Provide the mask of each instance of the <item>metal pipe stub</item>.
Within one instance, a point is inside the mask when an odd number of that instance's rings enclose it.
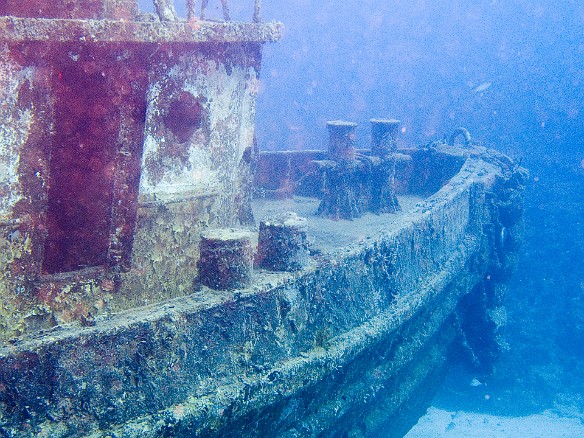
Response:
[[[246,230],[228,229],[215,229],[204,233],[201,237],[200,248],[200,258],[198,264],[200,283],[213,289],[222,290],[228,290],[248,287],[252,283],[253,263],[253,250],[251,240],[252,233]]]
[[[339,120],[327,121],[327,127],[329,134],[329,141],[328,154],[330,159],[340,161],[350,161],[354,160],[356,155],[355,142],[355,130],[357,123]]]
[[[296,271],[302,269],[306,264],[308,260],[308,247],[306,231],[306,219],[298,216],[294,213],[286,213],[286,214],[264,220],[260,222],[258,242],[258,264],[262,268],[274,271]]]
[[[371,147],[373,156],[385,157],[397,151],[397,139],[398,129],[401,122],[395,119],[370,119],[371,125],[371,129],[372,143]]]

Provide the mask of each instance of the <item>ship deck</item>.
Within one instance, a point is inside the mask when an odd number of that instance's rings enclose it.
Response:
[[[319,200],[300,197],[277,201],[257,200],[254,206],[257,220],[290,210],[306,218],[307,235],[312,242],[310,263],[297,272],[255,271],[253,285],[243,289],[217,292],[201,285],[187,296],[96,318],[92,326],[62,325],[0,348],[0,381],[12,392],[3,394],[4,430],[14,436],[24,436],[31,430],[49,436],[219,437],[288,436],[342,436],[346,434],[398,436],[408,430],[426,408],[439,383],[453,345],[459,341],[467,320],[481,333],[465,333],[464,343],[477,356],[493,352],[482,344],[496,337],[490,316],[497,312],[495,295],[497,278],[496,258],[514,251],[497,246],[496,236],[501,234],[497,205],[503,206],[518,169],[491,153],[483,151],[467,158],[461,170],[435,193],[426,198],[408,195],[398,197],[403,211],[393,214],[367,214],[351,221],[334,221],[314,215]],[[513,240],[519,231],[507,224],[506,236]]]
[[[316,215],[320,201],[315,198],[297,196],[282,200],[269,200],[263,199],[255,200],[253,205],[256,222],[286,213],[294,213],[301,217],[306,219],[307,238],[311,244],[311,252],[326,256],[336,255],[340,253],[350,251],[350,248],[362,246],[376,238],[379,234],[400,228],[410,220],[412,212],[425,198],[419,195],[399,195],[398,200],[402,210],[391,214],[375,214],[367,211],[362,217],[351,220],[332,220],[326,217]]]

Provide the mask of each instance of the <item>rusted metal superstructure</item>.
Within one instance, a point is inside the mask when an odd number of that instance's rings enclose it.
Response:
[[[41,1],[3,2],[0,8],[0,74],[2,106],[0,110],[1,218],[2,273],[0,294],[6,303],[0,312],[0,339],[6,340],[30,331],[76,320],[91,321],[95,316],[185,294],[191,289],[201,227],[237,226],[250,221],[251,162],[254,158],[253,131],[262,43],[279,39],[280,24],[270,24],[190,20],[160,21],[139,13],[136,0],[116,0],[70,2]]]

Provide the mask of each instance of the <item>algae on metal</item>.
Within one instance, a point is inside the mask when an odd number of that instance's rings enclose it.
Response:
[[[134,1],[104,1],[102,6],[65,8],[58,3],[36,7],[32,4],[1,6],[23,16],[0,16],[1,73],[2,91],[0,158],[3,197],[0,203],[3,234],[14,236],[15,228],[27,246],[23,252],[19,238],[6,241],[4,288],[6,302],[0,325],[12,327],[0,333],[2,341],[73,321],[91,325],[96,317],[190,293],[197,274],[199,232],[210,227],[249,225],[253,221],[250,204],[254,151],[253,136],[256,99],[262,43],[279,40],[282,25],[278,23],[211,22],[199,20],[164,22],[143,20]],[[74,272],[47,264],[46,245],[58,241],[49,225],[51,173],[55,170],[50,153],[60,137],[55,108],[81,108],[82,102],[58,102],[63,69],[79,73],[100,71],[111,88],[111,107],[105,111],[118,116],[118,134],[104,140],[104,149],[110,148],[116,164],[103,168],[113,178],[112,203],[101,208],[111,212],[111,234],[105,266],[80,266]],[[20,291],[17,299],[12,299],[13,291]],[[192,124],[185,131],[180,124]]]
[[[33,424],[36,429],[57,434],[67,419],[67,433],[136,436],[256,436],[264,433],[279,436],[333,435],[368,436],[405,431],[423,410],[438,383],[449,351],[455,346],[488,363],[496,352],[484,349],[484,335],[493,329],[488,319],[495,301],[492,274],[511,259],[493,256],[496,225],[508,194],[521,192],[522,170],[485,149],[458,152],[446,148],[433,154],[453,154],[463,157],[464,166],[435,194],[426,199],[400,195],[404,211],[393,215],[369,215],[351,222],[336,222],[305,214],[307,209],[315,212],[319,200],[296,198],[283,203],[260,200],[255,212],[296,207],[299,215],[306,216],[314,252],[308,267],[297,273],[256,272],[252,287],[231,292],[214,292],[204,287],[189,296],[95,321],[95,327],[56,330],[38,340],[20,344],[2,352],[3,363],[22,363],[25,357],[34,358],[36,373],[3,365],[3,379],[20,382],[23,388],[34,388],[33,418],[47,419]],[[466,329],[468,316],[482,316],[480,336]],[[48,387],[44,375],[53,372],[57,383]],[[12,411],[13,430],[18,430],[17,411]],[[458,347],[461,332],[465,334],[465,344]],[[68,406],[66,411],[55,411],[54,406]]]
[[[393,184],[403,211],[375,215],[363,207],[348,221],[333,221],[317,215],[327,168],[323,151],[289,152],[257,155],[253,134],[262,44],[280,38],[281,24],[145,20],[132,0],[105,0],[92,3],[86,17],[79,3],[72,10],[55,1],[50,12],[29,2],[12,4],[14,16],[0,16],[0,80],[5,99],[0,112],[1,215],[0,220],[0,343],[0,431],[8,435],[84,436],[379,436],[403,433],[415,421],[431,397],[452,351],[486,371],[494,364],[501,345],[503,283],[512,271],[522,231],[523,170],[505,156],[470,144],[465,148],[438,143],[391,153],[386,180]],[[114,114],[100,146],[115,163],[93,163],[112,179],[111,201],[101,199],[100,210],[111,211],[109,248],[95,257],[96,265],[46,263],[45,244],[53,238],[55,217],[48,207],[65,201],[47,190],[60,171],[60,182],[68,182],[67,166],[56,166],[55,142],[68,138],[64,121],[86,126],[78,114],[68,114],[87,107],[99,115]],[[200,234],[210,229],[246,226],[256,233],[253,220],[291,213],[306,218],[307,258],[290,273],[256,268],[251,286],[227,291],[214,290],[197,283]],[[70,73],[96,78],[108,99],[62,101],[76,95],[85,96]],[[370,182],[362,173],[339,192]],[[374,211],[397,210],[394,198]],[[259,188],[251,188],[255,166]],[[251,202],[252,193],[267,195]],[[369,155],[362,163],[378,162]],[[371,200],[356,199],[358,206]]]

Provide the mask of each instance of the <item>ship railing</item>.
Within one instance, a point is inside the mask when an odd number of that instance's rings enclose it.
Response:
[[[158,16],[161,21],[174,21],[178,20],[174,5],[174,0],[153,0],[154,5]],[[206,20],[206,12],[209,0],[201,0],[200,13],[199,17],[196,16],[196,0],[183,0],[186,2],[187,18],[189,21],[198,19],[202,20]],[[252,20],[255,23],[260,22],[260,0],[254,0],[254,8]],[[223,18],[226,21],[231,21],[228,3],[228,0],[220,0],[222,8]]]

